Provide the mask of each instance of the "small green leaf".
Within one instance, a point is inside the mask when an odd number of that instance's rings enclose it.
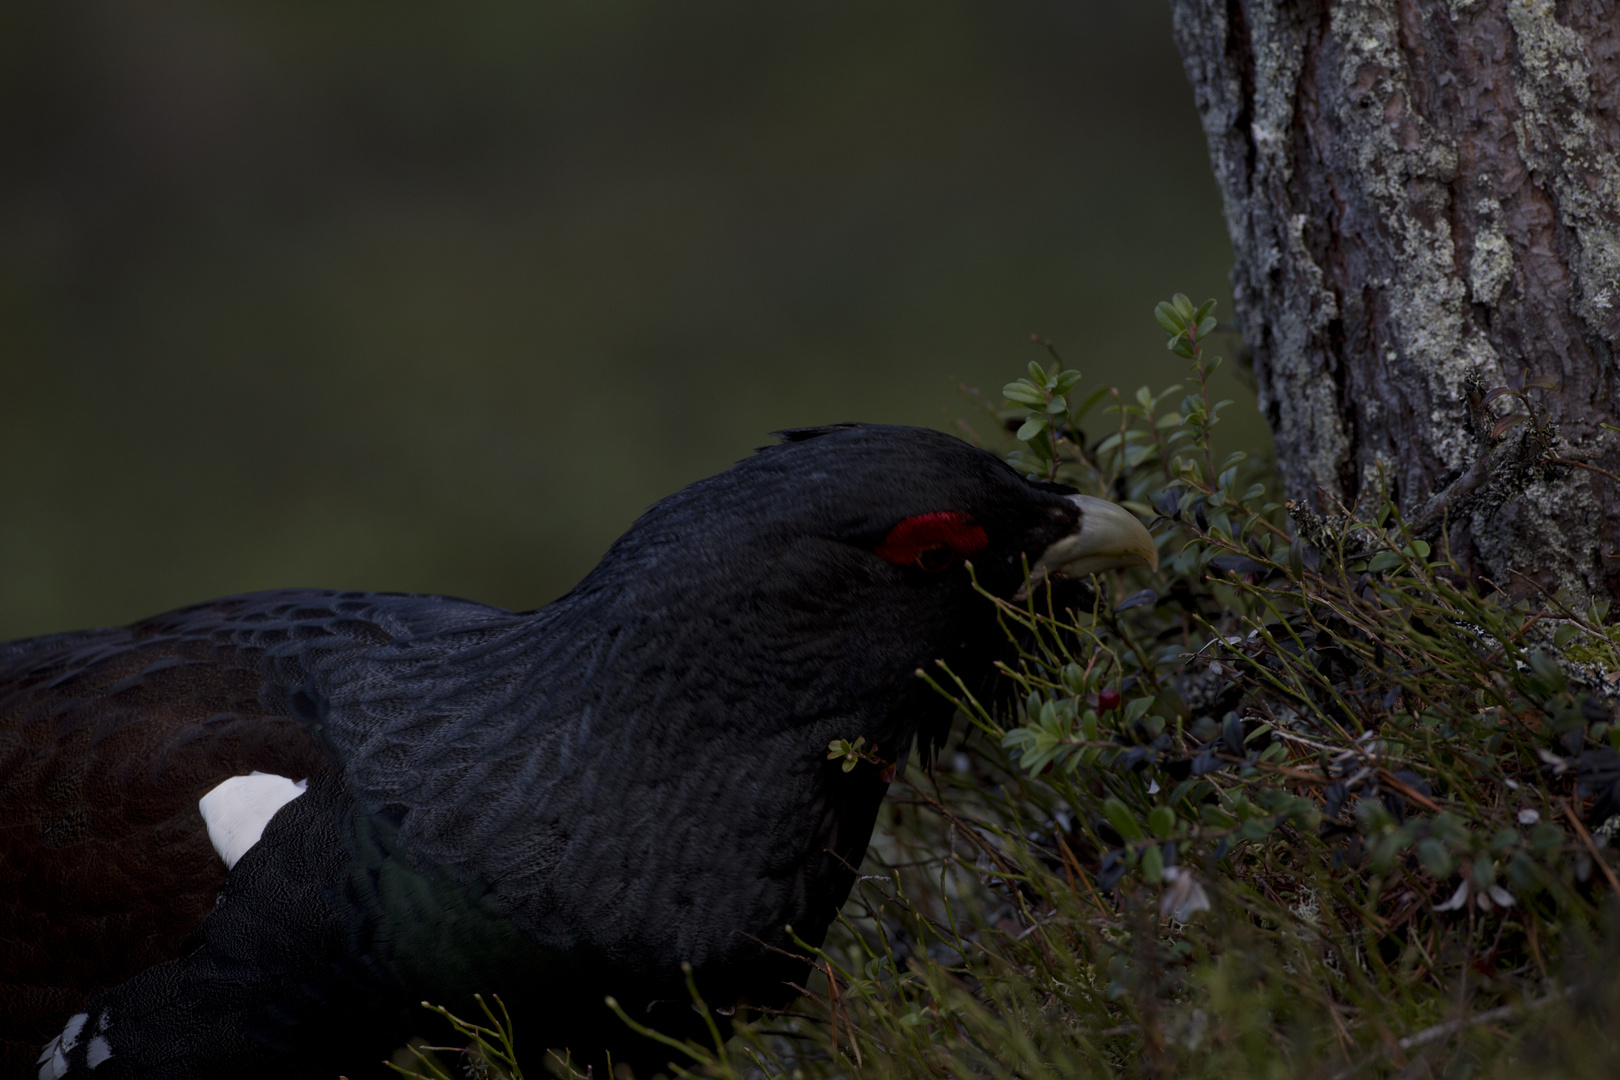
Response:
[[[1025,451],[1014,451],[1008,455],[1007,462],[1011,467],[1028,475],[1037,476],[1044,474],[1047,470],[1047,463],[1041,460],[1037,456]]]
[[[1034,408],[1045,408],[1046,398],[1043,392],[1025,380],[1018,380],[1007,384],[1002,389],[1003,396],[1009,400]]]
[[[1168,837],[1175,825],[1175,815],[1170,806],[1160,805],[1149,814],[1148,825],[1154,834],[1162,839]]]
[[[1219,829],[1228,829],[1236,824],[1236,819],[1214,806],[1205,804],[1199,808],[1199,814],[1200,820],[1209,827]]]
[[[1377,573],[1383,572],[1401,565],[1403,561],[1401,556],[1394,552],[1385,551],[1374,555],[1368,564],[1367,568],[1370,572]]]
[[[1034,413],[1023,423],[1016,434],[1016,438],[1022,441],[1027,442],[1034,438],[1047,429],[1050,421],[1048,416],[1040,413]]]
[[[1197,335],[1201,338],[1206,336],[1215,330],[1217,325],[1217,320],[1212,317],[1205,317],[1197,323]]]
[[[1036,386],[1043,386],[1047,383],[1048,377],[1043,367],[1038,362],[1032,361],[1028,365],[1027,369],[1031,380]]]
[[[1171,302],[1177,314],[1187,323],[1192,323],[1196,317],[1196,309],[1188,297],[1184,294],[1179,293],[1174,295]]]
[[[1377,873],[1384,873],[1390,870],[1402,846],[1403,836],[1397,831],[1385,835],[1374,845],[1370,859],[1370,868]]]
[[[1128,809],[1117,797],[1110,796],[1104,801],[1103,810],[1109,822],[1120,836],[1129,841],[1135,841],[1143,838],[1143,833],[1140,825]]]
[[[1439,880],[1448,878],[1455,866],[1449,852],[1441,841],[1432,836],[1421,841],[1417,847],[1417,854],[1420,861],[1433,877]]]
[[[1172,304],[1165,302],[1160,302],[1155,309],[1155,317],[1161,327],[1169,334],[1178,335],[1184,332],[1188,321],[1180,316]]]
[[[1548,822],[1541,822],[1531,831],[1530,838],[1531,849],[1535,854],[1544,856],[1562,846],[1566,836],[1559,827]]]
[[[1527,659],[1534,674],[1555,693],[1564,689],[1566,681],[1563,671],[1555,661],[1539,650],[1535,650],[1528,655]]]
[[[1078,721],[1080,733],[1087,741],[1095,741],[1098,736],[1098,725],[1099,719],[1095,711],[1088,709],[1081,716]]]
[[[1109,394],[1111,388],[1106,386],[1094,391],[1085,398],[1078,407],[1072,410],[1072,414],[1077,420],[1088,413]]]
[[[1162,882],[1164,870],[1163,857],[1158,846],[1152,846],[1142,853],[1141,866],[1144,879],[1150,884],[1156,885]]]
[[[1531,419],[1527,414],[1511,413],[1497,420],[1492,428],[1490,438],[1495,439],[1502,437],[1506,432],[1519,423],[1527,421]]]
[[[1065,394],[1081,381],[1081,372],[1073,370],[1063,371],[1057,378],[1053,389],[1056,394]]]

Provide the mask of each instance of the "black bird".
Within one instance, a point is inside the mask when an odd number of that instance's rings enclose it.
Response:
[[[1157,562],[1151,536],[1126,510],[1021,477],[991,454],[933,430],[840,424],[782,433],[783,441],[652,506],[568,596],[527,614],[441,597],[291,589],[215,600],[134,624],[0,645],[0,1027],[12,1074],[50,1078],[324,1076],[368,1070],[423,1018],[422,999],[458,1006],[474,992],[499,992],[522,1021],[525,1042],[657,1069],[670,1055],[636,1039],[602,1002],[611,993],[641,1020],[676,1034],[696,1033],[683,962],[713,1005],[783,1006],[807,973],[787,930],[818,944],[851,888],[892,771],[919,737],[927,751],[944,740],[951,710],[914,673],[939,658],[969,678],[986,677],[1005,640],[965,563],[989,592],[1012,597],[1034,580]],[[874,758],[846,773],[827,756],[830,741],[861,737]]]

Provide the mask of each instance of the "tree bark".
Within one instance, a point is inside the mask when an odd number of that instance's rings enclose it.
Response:
[[[1620,599],[1620,483],[1598,472],[1557,462],[1585,454],[1587,463],[1620,474],[1620,453],[1602,422],[1617,423],[1617,348],[1620,344],[1620,5],[1610,0],[1171,0],[1175,33],[1201,113],[1236,255],[1232,276],[1237,319],[1253,353],[1262,409],[1270,424],[1287,493],[1327,511],[1388,490],[1409,515],[1451,486],[1442,508],[1453,554],[1471,570],[1514,592],[1530,580],[1583,595]],[[1558,389],[1535,393],[1557,426],[1540,435],[1523,424],[1496,438],[1489,430],[1515,399],[1479,406],[1479,390],[1528,376],[1555,378]],[[1505,465],[1483,486],[1460,483],[1492,449]]]

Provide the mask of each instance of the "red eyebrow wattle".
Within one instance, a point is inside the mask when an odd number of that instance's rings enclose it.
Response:
[[[944,546],[964,557],[977,553],[988,545],[988,538],[984,529],[973,522],[970,516],[956,512],[934,512],[910,517],[895,525],[874,552],[889,562],[904,565],[913,564],[921,553]]]

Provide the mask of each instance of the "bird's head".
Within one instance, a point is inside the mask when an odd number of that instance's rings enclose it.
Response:
[[[867,609],[879,597],[913,617],[919,608],[931,608],[949,619],[974,592],[967,563],[981,586],[997,596],[1018,597],[1033,583],[1071,579],[1110,569],[1158,565],[1154,539],[1132,513],[1112,503],[1076,493],[1059,485],[1027,480],[994,455],[952,436],[928,429],[881,425],[849,424],[781,432],[780,441],[722,473],[690,486],[653,507],[618,544],[605,563],[679,586],[699,583],[708,596],[752,604],[797,593],[806,607],[844,608],[846,600]]]

